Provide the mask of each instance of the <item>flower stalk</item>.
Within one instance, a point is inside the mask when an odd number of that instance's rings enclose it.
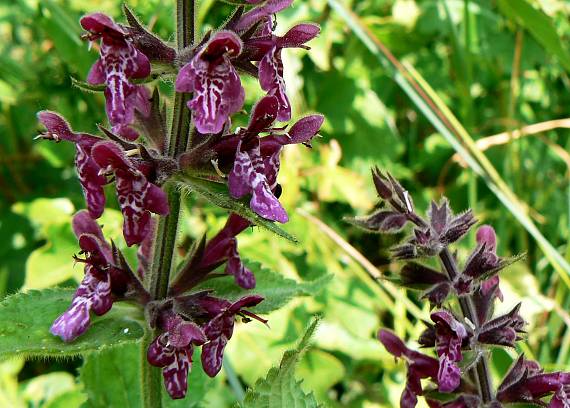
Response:
[[[178,262],[176,250],[181,212],[181,195],[178,183],[192,183],[184,175],[198,174],[221,187],[225,185],[230,196],[235,199],[250,196],[250,208],[266,220],[286,222],[289,216],[278,200],[283,189],[278,182],[281,150],[288,144],[310,144],[323,123],[322,115],[315,114],[303,117],[290,126],[274,123],[291,119],[291,113],[283,75],[282,50],[288,48],[308,48],[305,44],[319,34],[319,26],[306,23],[295,25],[283,37],[276,34],[275,14],[291,6],[293,0],[248,0],[248,5],[239,6],[219,30],[206,32],[200,43],[196,42],[195,0],[176,0],[176,48],[171,46],[147,29],[126,5],[123,10],[129,25],[124,25],[101,13],[92,13],[81,18],[80,23],[86,31],[82,39],[100,42],[99,55],[86,80],[91,84],[103,85],[109,129],[99,126],[102,136],[74,131],[62,116],[52,111],[38,112],[38,119],[46,129],[37,139],[74,143],[76,150],[75,164],[88,209],[75,214],[72,225],[82,251],[74,259],[84,265],[85,275],[72,300],[70,307],[53,322],[50,332],[65,342],[72,342],[87,331],[93,319],[108,312],[116,301],[131,301],[143,309],[147,327],[142,346],[141,376],[144,407],[160,408],[164,387],[171,399],[182,399],[187,395],[195,348],[201,346],[201,369],[214,378],[222,369],[224,349],[233,335],[235,319],[267,321],[248,310],[262,302],[264,297],[252,294],[231,300],[224,298],[224,291],[193,289],[211,278],[231,276],[236,285],[244,289],[255,289],[257,279],[240,257],[237,236],[251,226],[247,213],[238,209],[228,215],[224,227],[215,234],[206,234],[196,242],[183,262]],[[124,244],[137,248],[137,269],[133,270],[114,241],[109,243],[97,221],[105,210],[106,196],[104,186],[114,184],[118,203],[122,213]],[[246,72],[259,79],[260,87],[269,93],[253,106],[248,127],[232,129],[232,116],[241,113],[246,98],[239,72]],[[161,76],[160,72],[177,72],[170,124],[157,87],[151,92],[147,84]],[[174,280],[170,276],[176,268],[179,272]],[[213,199],[213,204],[228,208]]]
[[[395,278],[404,287],[423,290],[421,298],[430,304],[432,322],[425,322],[426,328],[417,341],[423,349],[432,349],[436,357],[413,350],[389,330],[379,329],[378,338],[390,354],[407,362],[406,385],[400,400],[400,408],[412,408],[417,405],[419,396],[423,396],[431,408],[497,408],[523,402],[546,407],[545,397],[551,397],[548,408],[565,406],[570,403],[570,374],[562,372],[544,373],[537,363],[526,359],[521,354],[495,391],[489,368],[490,347],[514,348],[525,332],[525,322],[520,313],[522,304],[515,305],[510,312],[493,317],[494,305],[497,300],[503,301],[498,273],[522,257],[504,258],[497,256],[497,239],[494,229],[487,225],[479,226],[476,235],[477,246],[461,266],[449,246],[463,238],[477,222],[470,210],[454,215],[445,197],[438,204],[433,200],[425,218],[416,213],[411,195],[390,174],[384,175],[376,167],[373,171],[373,180],[379,196],[387,205],[367,216],[350,219],[351,223],[368,231],[384,233],[400,232],[407,224],[412,224],[413,232],[404,242],[391,249],[395,259],[407,261]],[[440,269],[435,269],[421,262],[427,258],[439,259]],[[423,379],[430,379],[430,384],[422,384]],[[455,310],[458,302],[460,310]]]
[[[154,244],[154,257],[148,280],[150,290],[153,300],[161,300],[167,297],[171,271],[174,266],[176,243],[180,215],[181,199],[180,193],[174,184],[168,183],[165,187],[171,212],[166,216],[159,219]],[[185,107],[190,95],[184,93],[176,92],[170,129],[170,136],[167,142],[169,156],[175,159],[186,150],[191,126],[191,112]],[[142,347],[141,369],[144,403],[146,408],[162,407],[162,397],[161,371],[147,363],[147,351],[153,339],[161,333],[158,329],[150,329],[151,335],[145,335]],[[193,44],[196,30],[195,9],[195,0],[176,0],[176,29],[177,47],[179,52]]]

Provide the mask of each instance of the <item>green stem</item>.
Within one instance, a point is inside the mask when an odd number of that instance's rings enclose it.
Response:
[[[168,182],[164,187],[166,191],[171,212],[165,217],[159,219],[155,239],[153,260],[151,270],[147,277],[147,285],[153,300],[161,300],[167,297],[170,275],[175,263],[176,240],[180,215],[181,201],[180,193],[174,184]],[[191,117],[186,105],[189,98],[189,94],[176,93],[175,96],[170,135],[168,143],[168,155],[175,159],[187,149],[191,124]],[[162,382],[160,370],[149,365],[146,360],[146,351],[151,342],[159,333],[155,330],[148,329],[142,343],[142,361],[141,373],[145,408],[162,408]],[[176,15],[177,23],[176,27],[177,47],[179,51],[193,44],[195,35],[195,0],[176,0]]]
[[[161,371],[159,368],[151,366],[147,361],[147,349],[154,338],[156,334],[154,330],[149,329],[145,331],[145,335],[143,339],[141,350],[141,358],[140,362],[141,366],[141,376],[143,395],[143,405],[145,408],[160,407],[161,401],[162,384],[161,383]]]

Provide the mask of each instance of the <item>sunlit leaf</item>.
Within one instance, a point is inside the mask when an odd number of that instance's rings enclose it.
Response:
[[[31,291],[27,293],[19,293],[8,297],[0,303],[0,359],[8,356],[21,355],[32,357],[61,357],[72,356],[97,351],[120,344],[137,342],[143,335],[143,328],[134,318],[138,313],[127,305],[115,304],[110,312],[100,317],[92,317],[92,323],[87,332],[72,342],[66,343],[49,332],[52,322],[69,307],[74,293],[73,289],[47,289],[40,291]]]
[[[259,263],[246,260],[242,260],[244,264],[252,271],[256,278],[256,288],[249,290],[243,289],[236,285],[233,275],[209,280],[200,285],[195,289],[213,289],[215,295],[230,299],[235,300],[250,293],[260,295],[264,297],[264,301],[257,305],[253,311],[256,313],[263,314],[276,310],[288,303],[291,299],[297,296],[313,296],[325,288],[328,282],[332,279],[332,275],[326,275],[311,281],[298,282],[294,280],[286,278],[280,274],[265,268]]]

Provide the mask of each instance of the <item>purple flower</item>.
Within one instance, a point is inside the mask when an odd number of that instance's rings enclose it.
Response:
[[[239,111],[243,105],[245,93],[238,75],[229,58],[237,56],[241,53],[242,47],[241,41],[237,35],[229,31],[220,31],[215,34],[195,55],[190,62],[183,67],[178,74],[176,81],[176,92],[194,92],[193,99],[188,102],[188,106],[194,113],[194,117],[197,130],[201,133],[220,133],[232,114]]]
[[[157,367],[162,367],[164,381],[168,394],[174,399],[180,399],[185,397],[187,390],[187,380],[190,369],[191,371],[193,349],[194,345],[203,345],[206,341],[205,334],[199,326],[192,322],[186,321],[178,315],[173,313],[164,319],[164,333],[155,338],[147,350],[147,359],[150,364]]]
[[[438,360],[408,348],[398,337],[388,330],[381,329],[378,333],[378,338],[390,354],[394,355],[397,358],[402,358],[406,359],[408,366],[406,387],[401,396],[400,403],[400,408],[412,408],[416,406],[417,402],[417,396],[422,394],[421,379],[430,378],[437,379],[439,366]]]
[[[431,318],[435,325],[435,340],[436,350],[439,357],[438,383],[440,392],[452,392],[459,386],[461,379],[461,373],[459,368],[456,363],[462,360],[462,356],[461,349],[463,340],[468,336],[465,326],[455,319],[451,313],[445,310],[442,310],[431,314]]]
[[[231,337],[233,333],[235,315],[243,315],[254,318],[266,324],[266,321],[248,311],[242,310],[243,308],[252,307],[260,303],[264,298],[257,295],[248,295],[232,303],[227,300],[206,296],[199,300],[201,307],[206,310],[211,319],[203,328],[208,341],[202,348],[202,354],[201,358],[204,371],[211,377],[214,377],[220,370],[222,366],[224,348]]]
[[[73,217],[73,228],[83,253],[87,255],[85,260],[76,259],[85,264],[85,276],[75,294],[70,308],[53,322],[50,332],[68,342],[73,340],[86,331],[90,324],[90,310],[97,315],[104,315],[112,306],[112,272],[116,277],[120,272],[113,266],[111,248],[105,240],[100,227],[91,217],[87,211],[80,211]],[[122,286],[119,278],[116,283]]]
[[[235,198],[240,198],[248,194],[252,195],[250,205],[253,211],[267,219],[284,223],[288,221],[288,216],[284,209],[273,192],[277,185],[277,176],[280,165],[279,156],[284,145],[301,143],[310,145],[310,140],[317,134],[324,120],[323,115],[313,115],[303,118],[294,124],[288,132],[283,134],[275,133],[270,127],[277,116],[278,106],[278,99],[273,96],[266,96],[257,103],[253,110],[248,128],[240,130],[233,168],[228,177],[229,193]],[[260,132],[271,132],[267,137],[259,138]]]
[[[568,397],[568,392],[570,384],[570,373],[563,372],[543,373],[537,362],[527,360],[521,355],[511,368],[498,388],[497,393],[497,400],[504,403],[529,403],[544,406],[541,400],[543,397],[554,394],[549,407],[555,408],[567,406],[570,401]]]
[[[129,127],[134,121],[134,112],[136,108],[144,114],[148,113],[149,107],[148,100],[150,96],[147,89],[143,86],[132,85],[129,79],[144,78],[150,74],[151,67],[148,58],[134,47],[129,38],[127,30],[113,21],[110,17],[100,13],[94,13],[83,17],[80,21],[83,28],[90,33],[86,36],[91,42],[101,38],[100,57],[90,70],[87,80],[93,84],[106,84],[105,94],[107,114],[114,132],[121,135],[130,140],[136,139],[138,135],[134,130]]]
[[[100,217],[104,211],[105,201],[105,197],[103,187],[107,182],[106,178],[99,174],[100,167],[93,159],[91,154],[92,146],[103,139],[84,133],[74,133],[65,119],[55,112],[47,111],[41,111],[37,115],[40,122],[46,127],[47,131],[39,136],[40,138],[57,141],[64,140],[75,143],[76,149],[75,164],[90,215],[95,219]]]
[[[270,95],[277,96],[279,103],[279,107],[277,119],[280,121],[287,121],[291,119],[291,106],[288,98],[286,94],[286,89],[283,75],[284,69],[281,54],[281,50],[286,47],[303,47],[303,44],[317,36],[320,31],[319,26],[311,24],[300,24],[290,29],[285,36],[276,38],[272,47],[263,57],[259,63],[259,80],[261,88]]]
[[[128,246],[141,243],[150,231],[151,227],[151,212],[162,215],[167,215],[169,211],[166,194],[157,186],[149,182],[143,173],[129,160],[120,146],[114,142],[104,141],[96,144],[92,149],[92,154],[95,161],[105,171],[113,172],[115,176],[118,201],[124,218],[123,233]]]

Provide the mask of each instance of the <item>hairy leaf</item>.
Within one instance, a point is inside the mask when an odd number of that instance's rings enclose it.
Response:
[[[234,199],[230,196],[226,185],[196,177],[187,176],[183,176],[181,184],[182,189],[187,188],[198,193],[213,204],[236,213],[253,223],[295,243],[298,242],[296,238],[281,228],[275,223],[265,219],[251,210],[248,203],[241,200]]]
[[[258,294],[265,298],[263,302],[256,306],[254,311],[257,313],[267,313],[279,309],[296,296],[311,296],[316,294],[325,287],[328,282],[332,279],[332,275],[326,275],[312,281],[300,282],[284,277],[280,274],[265,268],[259,263],[246,260],[242,260],[245,266],[249,268],[256,277],[256,288],[249,290],[238,287],[235,283],[233,276],[226,276],[206,281],[196,288],[198,290],[209,289],[213,289],[216,296],[220,296],[231,300],[235,300],[247,294]]]
[[[268,408],[288,407],[289,408],[306,408],[319,406],[312,392],[307,395],[301,388],[301,381],[297,381],[294,376],[296,367],[299,361],[308,348],[310,343],[311,338],[314,334],[318,325],[319,318],[315,318],[308,327],[306,332],[301,341],[295,350],[290,350],[285,352],[278,368],[274,367],[270,369],[265,379],[259,379],[255,384],[253,389],[248,390],[244,400],[243,407]]]
[[[49,330],[54,320],[70,306],[74,290],[70,289],[49,289],[15,294],[3,300],[0,304],[0,358],[16,355],[65,357],[96,351],[119,344],[137,342],[143,335],[143,329],[140,324],[133,319],[132,315],[134,310],[124,305],[116,304],[110,312],[101,317],[92,316],[92,323],[88,331],[73,342],[65,343],[58,337],[51,334]]]

